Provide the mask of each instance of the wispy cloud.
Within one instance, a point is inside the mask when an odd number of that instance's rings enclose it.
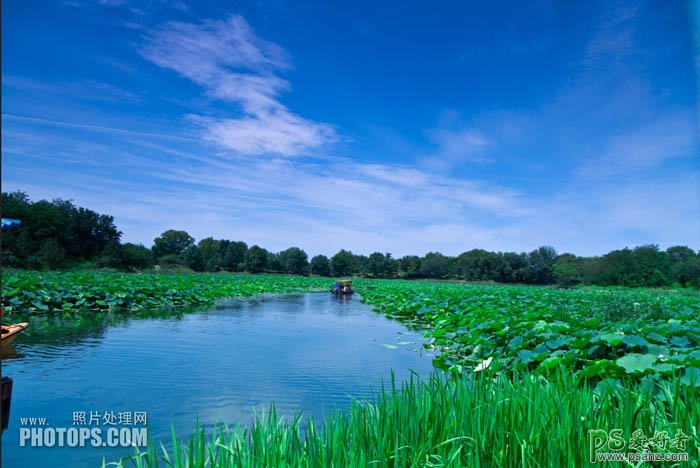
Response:
[[[600,154],[586,161],[578,170],[578,175],[593,177],[604,177],[623,174],[630,175],[655,169],[672,160],[691,157],[697,157],[700,152],[700,147],[694,125],[692,112],[671,112],[662,115],[657,119],[628,131],[616,134],[608,138]]]
[[[66,0],[61,3],[67,6],[78,8],[92,7],[93,4],[101,7],[122,8],[127,8],[130,12],[141,15],[147,14],[143,8],[151,7],[155,6],[184,12],[190,12],[188,4],[182,0],[107,0],[85,1],[79,2],[71,0]]]
[[[556,247],[561,250],[582,254],[601,254],[613,249],[645,244],[659,244],[663,248],[675,245],[687,245],[697,249],[700,230],[700,172],[684,170],[666,171],[662,174],[654,174],[632,179],[620,178],[592,185],[584,181],[570,181],[568,187],[551,198],[542,200],[530,199],[532,209],[531,214],[509,225],[521,233],[523,242],[535,245],[548,242],[547,238],[557,237]]]
[[[237,104],[242,115],[223,119],[195,115],[191,119],[204,127],[204,137],[240,154],[249,155],[275,154],[285,156],[301,155],[335,140],[336,132],[331,125],[311,121],[290,111],[278,98],[281,93],[289,89],[289,83],[274,72],[291,68],[289,57],[281,47],[258,37],[243,17],[235,15],[224,21],[208,21],[198,24],[172,22],[149,33],[140,52],[147,59],[161,67],[173,70],[203,87],[207,95]]]
[[[419,165],[427,169],[442,172],[447,172],[454,168],[464,164],[483,164],[492,162],[492,158],[488,153],[494,146],[491,137],[487,137],[484,131],[472,121],[466,123],[461,114],[452,108],[444,111],[437,126],[427,131],[426,135],[436,149],[419,160]]]
[[[455,130],[442,128],[429,131],[429,137],[437,147],[437,151],[425,158],[422,162],[423,165],[439,170],[447,170],[455,166],[469,162],[470,163],[484,164],[492,160],[486,153],[490,143],[483,134],[473,129],[467,129]]]
[[[633,36],[635,32],[634,23],[638,9],[637,5],[620,5],[612,11],[607,12],[587,45],[583,60],[584,65],[595,67],[609,67],[611,62],[627,59],[639,53],[639,49],[636,45]]]
[[[105,132],[100,128],[52,126],[52,132],[81,131],[76,135],[62,133],[35,140],[31,131],[35,121],[13,119],[3,141],[4,151],[8,147],[29,148],[25,154],[7,152],[6,165],[13,168],[12,177],[4,176],[5,189],[21,188],[29,191],[32,197],[63,196],[114,214],[127,240],[149,241],[169,226],[185,229],[197,238],[213,235],[261,244],[272,249],[283,249],[289,241],[301,246],[311,253],[332,253],[341,246],[367,253],[376,249],[402,254],[440,248],[456,254],[450,240],[458,230],[468,239],[492,239],[488,245],[494,247],[498,228],[488,226],[485,219],[510,219],[528,215],[519,194],[511,189],[477,181],[447,177],[399,164],[373,163],[363,164],[339,157],[322,161],[279,158],[217,158],[212,155],[193,159],[172,140],[141,135]],[[33,160],[43,165],[50,177],[37,178],[17,168],[28,164]],[[49,150],[58,140],[62,148],[70,148],[71,161]],[[99,144],[83,136],[84,131],[101,137]],[[108,160],[110,168],[108,173],[100,169]],[[57,180],[66,181],[56,191]],[[433,234],[415,237],[418,231]]]
[[[91,80],[84,80],[69,82],[49,83],[25,77],[13,75],[3,75],[2,80],[2,84],[7,87],[25,92],[34,93],[46,96],[54,96],[69,97],[75,99],[108,102],[137,103],[141,102],[141,98],[136,94],[119,87],[113,84]]]
[[[554,244],[557,248],[581,254],[599,254],[625,245],[619,239],[637,243],[660,242],[694,245],[694,237],[700,230],[698,212],[697,174],[679,174],[610,183],[597,182],[593,189],[580,182],[551,197],[537,198],[505,186],[443,175],[402,164],[372,163],[363,164],[340,158],[316,163],[312,160],[276,158],[220,158],[193,154],[169,138],[105,132],[100,129],[49,126],[54,132],[81,131],[77,136],[59,132],[60,139],[42,129],[38,142],[32,136],[33,121],[11,120],[12,127],[4,130],[3,149],[6,171],[3,175],[4,190],[24,189],[33,197],[71,197],[79,204],[113,214],[127,241],[149,242],[167,228],[184,229],[198,239],[209,236],[244,240],[276,251],[297,244],[311,254],[332,254],[342,247],[366,254],[379,249],[399,255],[439,250],[451,255],[476,247],[498,250],[529,250],[541,244]],[[7,145],[30,150],[22,155],[6,151]],[[105,139],[98,144],[83,136],[86,131]],[[31,170],[33,158],[46,169],[41,174]],[[50,153],[57,140],[65,155]]]
[[[101,132],[119,135],[129,135],[143,137],[156,138],[179,141],[187,140],[192,141],[198,141],[198,139],[181,135],[177,135],[162,133],[147,132],[97,125],[67,122],[9,114],[2,114],[2,120],[21,122],[32,124],[92,131]]]

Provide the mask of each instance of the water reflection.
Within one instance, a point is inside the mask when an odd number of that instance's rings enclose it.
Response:
[[[0,359],[4,360],[9,359],[19,359],[25,356],[17,352],[12,343],[8,345],[2,345],[0,353]]]
[[[358,297],[355,295],[351,295],[340,294],[336,295],[332,295],[334,303],[343,304],[348,304],[352,302],[353,301],[353,297]]]

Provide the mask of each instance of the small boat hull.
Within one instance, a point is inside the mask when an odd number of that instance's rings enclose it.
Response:
[[[18,335],[22,331],[28,327],[29,323],[17,323],[19,324],[7,325],[2,325],[2,333],[1,338],[2,348],[10,346]]]
[[[352,285],[352,280],[337,280],[332,288],[331,292],[336,295],[352,295],[354,291],[353,292]]]
[[[355,292],[353,291],[344,291],[346,292],[338,291],[332,291],[333,294],[338,295],[351,295]]]

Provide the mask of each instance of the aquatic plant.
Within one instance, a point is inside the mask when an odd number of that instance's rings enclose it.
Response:
[[[120,309],[137,310],[151,308],[206,304],[223,297],[251,296],[256,294],[302,292],[327,290],[330,286],[328,279],[293,276],[237,275],[231,274],[183,274],[177,275],[82,272],[78,273],[55,272],[14,271],[3,275],[2,303],[5,313],[11,314],[15,312],[30,313],[95,310],[115,310]]]
[[[394,382],[370,401],[355,401],[348,412],[328,414],[322,421],[278,418],[273,405],[267,414],[257,418],[248,426],[229,427],[222,423],[209,435],[200,427],[189,439],[179,440],[173,432],[170,448],[151,440],[147,449],[107,466],[166,467],[352,467],[459,467],[500,466],[504,467],[557,466],[586,466],[591,455],[589,431],[620,429],[627,439],[638,429],[651,435],[660,432],[675,434],[680,429],[690,439],[682,452],[688,453],[690,467],[700,465],[697,427],[700,423],[699,388],[676,381],[669,383],[604,380],[594,386],[569,373],[557,372],[548,377],[519,373],[509,376],[502,374],[495,379],[483,372],[471,378],[436,375],[424,382],[414,378],[397,388]],[[670,447],[650,449],[659,453],[675,451]]]
[[[456,283],[375,281],[370,284],[358,283],[364,301],[380,312],[427,328],[431,346],[442,351],[435,361],[437,366],[455,371],[470,372],[477,368],[530,370],[545,374],[560,367],[594,378],[650,375],[666,376],[700,374],[700,295],[692,292],[617,288],[580,288],[563,290],[541,287],[461,284]]]

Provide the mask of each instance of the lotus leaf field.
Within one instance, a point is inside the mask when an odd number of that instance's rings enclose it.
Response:
[[[548,372],[561,367],[585,377],[611,377],[652,375],[663,377],[678,375],[689,381],[700,374],[700,295],[697,291],[596,288],[559,289],[528,286],[508,286],[434,282],[360,279],[353,284],[364,300],[379,312],[426,329],[431,345],[441,351],[435,362],[436,366],[460,372],[509,369]],[[171,275],[147,274],[34,272],[13,271],[4,274],[2,303],[5,313],[19,315],[96,310],[139,310],[211,303],[219,298],[271,293],[285,293],[329,290],[330,279],[311,277],[212,274]]]
[[[187,275],[98,273],[90,272],[72,273],[50,272],[12,271],[3,273],[2,302],[5,313],[35,313],[98,310],[136,310],[204,304],[208,304],[219,298],[245,296],[270,293],[286,293],[328,290],[328,279],[298,277],[237,275],[197,274]]]
[[[429,327],[432,345],[443,352],[436,360],[436,365],[458,371],[492,369],[534,370],[546,373],[561,367],[585,377],[620,377],[626,374],[637,376],[653,374],[662,377],[683,374],[686,381],[700,376],[700,294],[692,291],[669,291],[592,288],[561,290],[538,287],[479,285],[444,283],[392,282],[369,283],[363,290],[363,299],[383,313]]]

